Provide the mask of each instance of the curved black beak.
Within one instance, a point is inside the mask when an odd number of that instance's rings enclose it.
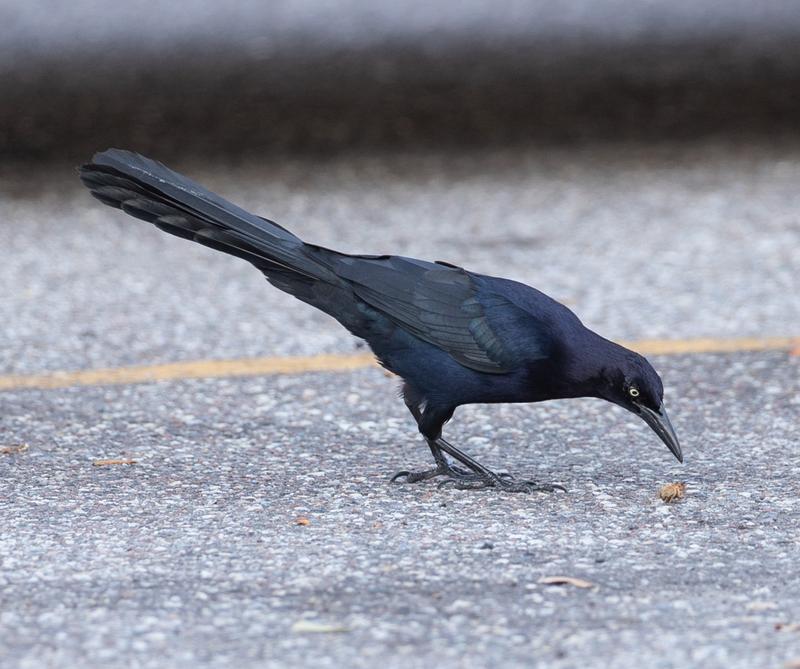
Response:
[[[664,407],[663,402],[657,412],[641,404],[637,404],[638,414],[656,433],[669,449],[681,463],[683,462],[682,451],[678,439]]]

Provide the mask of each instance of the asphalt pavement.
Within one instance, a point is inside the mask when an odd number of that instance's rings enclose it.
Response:
[[[642,422],[597,400],[459,408],[446,434],[489,466],[565,486],[568,493],[523,495],[441,490],[434,484],[389,485],[396,470],[426,465],[429,456],[396,392],[398,382],[377,369],[49,390],[11,389],[0,394],[0,665],[5,669],[50,667],[519,666],[777,667],[800,660],[800,471],[797,428],[800,417],[800,355],[787,351],[653,357],[665,380],[667,405],[683,444],[686,464],[680,466]],[[313,241],[347,250],[438,258],[528,282],[568,303],[589,325],[610,337],[629,339],[798,335],[800,143],[767,136],[761,140],[611,144],[447,152],[347,153],[334,158],[176,164],[207,185]],[[270,287],[247,264],[171,237],[93,202],[78,185],[71,163],[28,166],[0,165],[0,272],[1,374],[26,374],[186,360],[353,352],[357,344],[337,324]],[[684,480],[686,497],[668,506],[658,498],[660,485]],[[540,584],[553,575],[582,579],[590,586]]]

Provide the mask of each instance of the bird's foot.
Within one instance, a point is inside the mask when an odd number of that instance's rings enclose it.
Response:
[[[560,490],[566,492],[566,488],[558,484],[539,483],[529,480],[517,480],[509,474],[497,474],[490,472],[487,476],[475,474],[475,478],[468,480],[458,479],[451,477],[439,483],[439,487],[452,487],[459,490],[476,490],[488,488],[495,488],[502,491],[514,493],[518,492],[522,493],[543,492],[551,493]]]
[[[412,471],[404,470],[397,473],[390,479],[390,483],[414,483],[440,476],[447,476],[449,481],[454,481],[462,483],[477,482],[483,480],[480,475],[468,470],[454,465],[445,464],[440,465],[433,469],[421,471]],[[499,477],[510,476],[506,474],[500,474]]]

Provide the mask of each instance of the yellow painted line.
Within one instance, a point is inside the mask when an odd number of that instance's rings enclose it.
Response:
[[[232,360],[202,360],[142,366],[76,371],[55,372],[41,375],[20,375],[0,376],[0,390],[31,388],[49,389],[76,386],[94,386],[144,383],[156,381],[207,378],[293,374],[308,372],[324,372],[347,371],[368,367],[374,364],[374,358],[371,353],[333,354],[302,357],[270,358],[248,358]]]
[[[623,345],[645,355],[671,355],[686,354],[743,352],[781,350],[792,350],[800,346],[800,337],[761,337],[727,339],[703,338],[680,340],[648,340],[619,342]]]
[[[74,371],[60,371],[36,375],[12,375],[0,376],[0,391],[31,388],[52,389],[79,386],[93,386],[131,384],[188,379],[297,374],[311,372],[341,372],[366,368],[376,365],[373,355],[367,352],[352,354],[329,354],[301,357],[269,357],[228,360],[203,360],[117,368]],[[626,346],[647,355],[663,355],[781,350],[792,350],[800,347],[800,337],[772,337],[767,338],[660,340],[647,340],[620,342]]]

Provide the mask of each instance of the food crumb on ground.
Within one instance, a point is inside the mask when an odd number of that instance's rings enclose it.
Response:
[[[682,482],[673,483],[667,484],[661,487],[659,491],[659,496],[664,502],[669,503],[679,500],[685,497],[686,488],[686,484]]]

